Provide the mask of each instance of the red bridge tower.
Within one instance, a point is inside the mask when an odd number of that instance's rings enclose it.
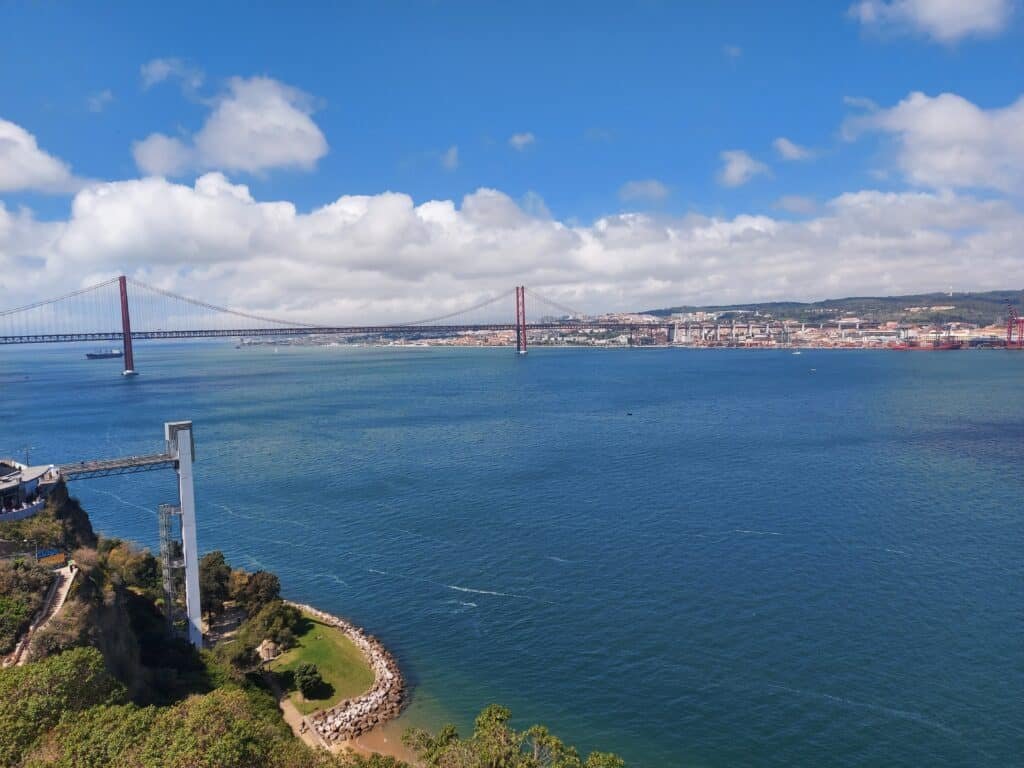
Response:
[[[131,331],[131,327],[128,301],[126,277],[122,274],[119,278],[123,342],[124,376],[135,376]]]

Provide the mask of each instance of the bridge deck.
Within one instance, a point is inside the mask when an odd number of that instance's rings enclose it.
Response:
[[[152,454],[150,455],[122,457],[118,458],[93,460],[63,465],[58,468],[62,476],[67,480],[84,479],[122,474],[129,474],[165,468],[174,468],[176,460],[168,454]]]

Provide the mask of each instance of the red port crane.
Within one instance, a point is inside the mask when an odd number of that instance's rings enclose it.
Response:
[[[1006,349],[1024,349],[1024,318],[1019,317],[1016,308],[1007,299],[1007,324]],[[1013,339],[1016,334],[1016,340]]]

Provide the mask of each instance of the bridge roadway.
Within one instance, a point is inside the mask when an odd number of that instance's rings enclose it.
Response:
[[[280,337],[313,335],[419,334],[423,333],[448,334],[482,331],[516,331],[516,323],[462,325],[398,325],[291,327],[273,328],[131,331],[131,339],[139,340],[229,337]],[[545,323],[527,323],[526,330],[601,330],[633,333],[676,326],[679,330],[690,329],[715,330],[715,323],[682,323],[672,322],[656,323],[594,322],[565,321]],[[121,331],[105,332],[7,335],[0,337],[0,345],[113,341],[123,341],[124,336]],[[831,322],[811,324],[806,327],[854,328],[853,324],[846,325]],[[775,332],[800,327],[799,323],[784,324],[775,322],[770,324]],[[878,328],[878,323],[864,322],[855,327],[861,329]],[[717,324],[721,331],[726,334],[732,326],[728,324]],[[747,328],[746,323],[737,324],[736,329],[741,332]],[[766,323],[752,324],[757,329],[765,328]]]

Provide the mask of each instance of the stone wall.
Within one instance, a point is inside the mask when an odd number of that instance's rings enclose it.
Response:
[[[369,691],[353,699],[346,699],[329,709],[308,716],[307,721],[316,734],[328,744],[344,741],[360,736],[375,727],[396,717],[406,702],[406,691],[405,682],[394,658],[378,639],[349,622],[309,606],[288,601],[293,605],[327,624],[337,627],[359,648],[367,659],[374,674],[374,682]]]

